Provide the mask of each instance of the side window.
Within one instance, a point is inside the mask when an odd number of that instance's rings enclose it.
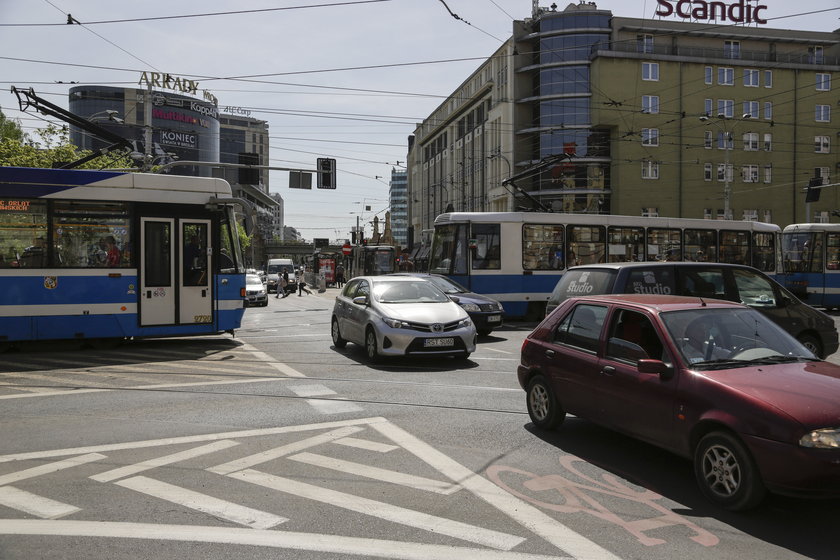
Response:
[[[628,275],[623,291],[625,293],[664,295],[675,295],[674,276],[674,269],[670,266],[659,266],[648,269],[633,269]]]
[[[500,224],[473,224],[472,227],[470,242],[470,248],[472,255],[472,267],[475,269],[501,269],[501,247]]]
[[[371,295],[370,290],[370,286],[368,282],[364,280],[361,280],[355,293],[353,297],[363,296],[367,296],[370,298]]]
[[[585,304],[576,306],[569,315],[563,319],[555,332],[554,341],[597,353],[600,336],[607,312],[607,307]]]
[[[664,347],[649,318],[638,312],[619,308],[613,315],[611,324],[606,356],[611,359],[636,364],[639,359],[658,359],[668,362],[667,356],[664,352]]]
[[[776,307],[776,298],[772,283],[768,278],[760,276],[748,270],[734,270],[733,273],[735,283],[738,290],[741,302],[753,307]]]
[[[616,275],[614,271],[610,270],[578,270],[565,273],[557,284],[548,300],[558,304],[571,297],[589,295],[599,295],[611,293],[614,280]]]
[[[358,280],[352,280],[346,284],[343,290],[343,296],[350,298],[354,297],[360,281]]]
[[[731,289],[727,290],[726,279],[723,269],[719,268],[679,267],[678,272],[677,295],[693,296],[705,298],[711,298],[735,301],[741,301]]]

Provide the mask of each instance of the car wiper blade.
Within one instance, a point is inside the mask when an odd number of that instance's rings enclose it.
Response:
[[[803,356],[794,356],[774,355],[748,360],[750,364],[773,364],[797,362],[802,360],[813,361],[820,361]]]
[[[694,368],[697,367],[731,366],[738,366],[740,367],[751,364],[749,361],[732,359],[717,359],[713,360],[707,360],[696,362],[690,365]]]

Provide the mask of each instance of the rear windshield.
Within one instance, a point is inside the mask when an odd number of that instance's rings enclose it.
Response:
[[[591,295],[601,295],[611,293],[616,274],[615,270],[570,270],[563,275],[550,296],[549,302],[556,305],[571,297]]]
[[[625,293],[664,295],[672,295],[676,293],[675,288],[674,272],[673,268],[669,266],[664,267],[638,268],[632,269],[627,276],[627,282],[623,291]]]

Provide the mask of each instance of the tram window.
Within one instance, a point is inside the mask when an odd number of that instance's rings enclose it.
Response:
[[[717,262],[717,233],[715,230],[697,229],[686,229],[684,232],[684,242],[685,248],[683,260],[693,262]]]
[[[749,265],[748,257],[750,236],[749,232],[743,231],[720,231],[720,262],[734,264]]]
[[[640,227],[622,227],[610,226],[608,229],[608,262],[634,262],[644,260],[644,229]]]
[[[564,230],[562,225],[524,224],[522,235],[522,267],[526,270],[559,270],[564,268]]]
[[[33,268],[47,266],[47,217],[46,202],[34,200],[5,200],[0,202],[0,267],[10,267]]]
[[[827,233],[826,253],[826,268],[830,270],[836,270],[840,269],[840,233]]]
[[[773,233],[753,232],[752,266],[762,271],[769,272],[775,271],[776,265],[775,261],[776,257],[775,250],[775,236]],[[837,241],[840,242],[840,237]],[[840,250],[840,245],[837,249]]]
[[[567,229],[569,250],[566,256],[567,266],[603,263],[606,255],[605,228],[600,226],[568,226]]]
[[[806,272],[810,271],[810,264],[806,255],[811,245],[812,234],[808,233],[787,233],[783,235],[783,263],[785,272]]]
[[[470,240],[470,250],[472,257],[472,269],[501,269],[501,251],[500,224],[472,224]],[[467,270],[461,270],[462,266],[459,257],[464,253],[461,248],[463,240],[459,239],[458,248],[456,252],[456,267],[455,274],[465,274]]]
[[[182,248],[183,264],[182,277],[184,286],[208,286],[208,257],[207,253],[208,225],[204,223],[195,223],[185,222],[182,226]]]
[[[647,229],[647,261],[678,261],[682,259],[681,232],[679,229],[651,228]]]
[[[458,226],[453,224],[451,225],[439,226],[435,228],[432,246],[432,251],[430,255],[429,269],[430,273],[446,274],[450,273],[452,255],[455,247],[455,243]]]
[[[76,201],[60,201],[55,203],[52,220],[53,266],[62,268],[129,267],[133,263],[129,209],[125,203]]]
[[[145,233],[143,241],[144,259],[143,257],[145,283],[146,287],[170,287],[172,283],[171,260],[170,256],[171,240],[171,224],[167,221],[148,221],[145,226]]]

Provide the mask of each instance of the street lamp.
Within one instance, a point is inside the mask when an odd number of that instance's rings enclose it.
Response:
[[[717,114],[717,121],[710,120],[709,115],[704,115],[698,118],[702,122],[710,122],[720,127],[723,132],[724,148],[725,152],[724,173],[724,219],[731,220],[731,196],[732,192],[731,187],[730,162],[730,152],[734,147],[734,141],[732,137],[736,124],[731,127],[726,126],[728,122],[734,120],[732,117],[728,117],[722,113]],[[746,113],[742,115],[742,119],[746,119],[751,118],[752,114]]]
[[[95,113],[87,118],[88,122],[109,121],[113,122],[117,124],[124,124],[124,119],[120,118],[118,111],[109,109]]]

